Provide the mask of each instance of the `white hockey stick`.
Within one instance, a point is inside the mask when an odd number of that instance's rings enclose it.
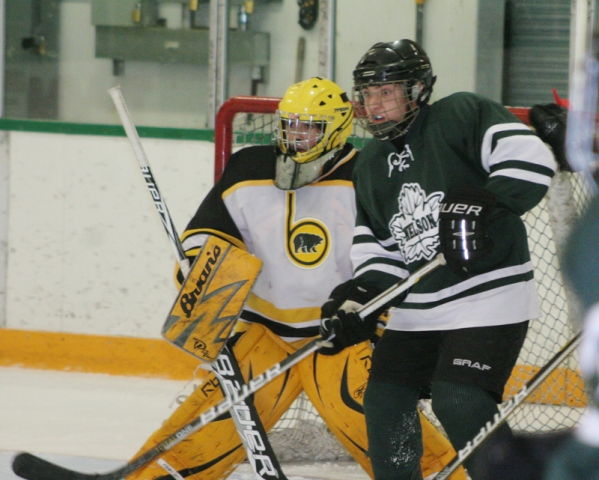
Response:
[[[165,202],[159,190],[156,182],[154,178],[145,152],[143,148],[137,131],[132,120],[126,105],[119,85],[109,90],[108,91],[112,98],[126,133],[139,164],[147,186],[157,209],[161,217],[164,227],[173,247],[183,275],[186,277],[190,269],[189,261],[182,247],[175,227]]]
[[[251,380],[230,397],[225,399],[177,431],[157,445],[139,456],[124,466],[110,472],[102,474],[92,474],[77,472],[54,464],[29,453],[21,453],[16,456],[12,465],[13,472],[19,476],[28,480],[120,480],[131,473],[141,468],[221,415],[227,412],[235,405],[243,401],[271,381],[304,359],[332,339],[332,335],[328,340],[321,337],[315,338],[287,358]],[[409,277],[397,283],[358,310],[360,316],[365,317],[389,302],[396,297],[410,288],[424,276],[445,263],[444,255],[440,254],[432,260],[416,271]]]
[[[121,89],[117,86],[108,91],[112,98],[141,169],[156,207],[160,215],[167,234],[175,252],[181,271],[186,278],[189,273],[190,264],[180,240],[166,204],[158,189],[156,182],[152,174],[147,157],[134,124],[127,108]],[[262,455],[258,455],[253,445],[249,443],[245,435],[242,423],[244,419],[240,418],[238,409],[233,409],[232,416],[247,453],[248,458],[257,477],[263,480],[277,479],[286,480],[285,476],[267,436],[257,411],[252,404],[240,400],[236,403],[243,405],[247,414],[255,425],[257,434],[264,448]],[[231,365],[236,361],[231,351],[225,345],[215,363],[221,362]],[[217,367],[215,371],[221,385],[233,385],[232,378],[224,378],[219,372]],[[245,382],[237,366],[237,374],[231,375],[237,384],[244,386]],[[231,388],[222,390],[225,396],[229,396]],[[260,462],[262,467],[257,466]]]
[[[562,348],[546,365],[542,367],[524,387],[513,397],[509,400],[500,408],[500,412],[494,416],[493,423],[489,421],[472,440],[468,442],[464,448],[460,450],[454,458],[440,471],[434,476],[434,480],[444,480],[457,470],[464,461],[469,458],[476,448],[477,448],[494,432],[506,421],[508,416],[546,380],[547,377],[570,355],[571,355],[579,343],[581,338],[581,331],[568,341]]]

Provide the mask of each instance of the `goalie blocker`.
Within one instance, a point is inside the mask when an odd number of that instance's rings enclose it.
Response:
[[[202,249],[201,253],[195,260],[163,327],[162,334],[166,340],[207,363],[215,361],[229,338],[261,269],[262,263],[260,259],[215,236],[210,236]]]

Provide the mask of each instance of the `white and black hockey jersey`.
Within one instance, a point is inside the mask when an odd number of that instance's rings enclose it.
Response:
[[[319,181],[296,190],[283,191],[274,185],[276,153],[274,146],[256,146],[243,149],[232,155],[221,178],[207,195],[182,235],[183,246],[188,256],[196,257],[208,234],[216,235],[262,259],[263,266],[240,320],[263,324],[286,341],[291,341],[318,335],[320,320],[320,308],[334,287],[352,277],[350,254],[356,213],[354,189],[351,177],[357,150],[347,143],[335,167]]]
[[[556,168],[552,152],[533,132],[501,105],[471,93],[458,93],[423,107],[402,142],[370,141],[362,150],[354,170],[354,176],[358,213],[352,257],[357,276],[384,289],[413,272],[435,256],[439,250],[438,222],[440,206],[447,193],[457,186],[485,187],[497,196],[497,204],[488,229],[496,247],[489,256],[480,260],[477,274],[465,280],[445,266],[434,271],[415,285],[404,302],[391,309],[387,329],[408,331],[453,329],[516,323],[535,318],[540,314],[525,226],[520,216],[538,204],[547,191]]]

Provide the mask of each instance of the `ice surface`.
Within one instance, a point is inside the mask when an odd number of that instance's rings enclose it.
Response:
[[[68,468],[87,473],[104,473],[119,467],[132,457],[147,438],[175,408],[174,399],[185,387],[185,382],[156,379],[28,369],[15,367],[0,368],[0,480],[20,480],[9,467],[16,452],[26,451]],[[356,463],[318,462],[311,464],[284,464],[283,469],[290,480],[312,479],[327,480],[365,480],[369,478]],[[235,480],[253,480],[253,476],[248,464],[243,464],[228,479]]]

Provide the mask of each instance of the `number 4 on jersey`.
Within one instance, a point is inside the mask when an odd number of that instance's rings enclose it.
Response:
[[[162,329],[162,335],[169,342],[208,363],[215,361],[230,334],[243,308],[260,271],[262,263],[258,258],[214,236],[210,236],[195,261],[188,276],[182,285],[177,298]]]

